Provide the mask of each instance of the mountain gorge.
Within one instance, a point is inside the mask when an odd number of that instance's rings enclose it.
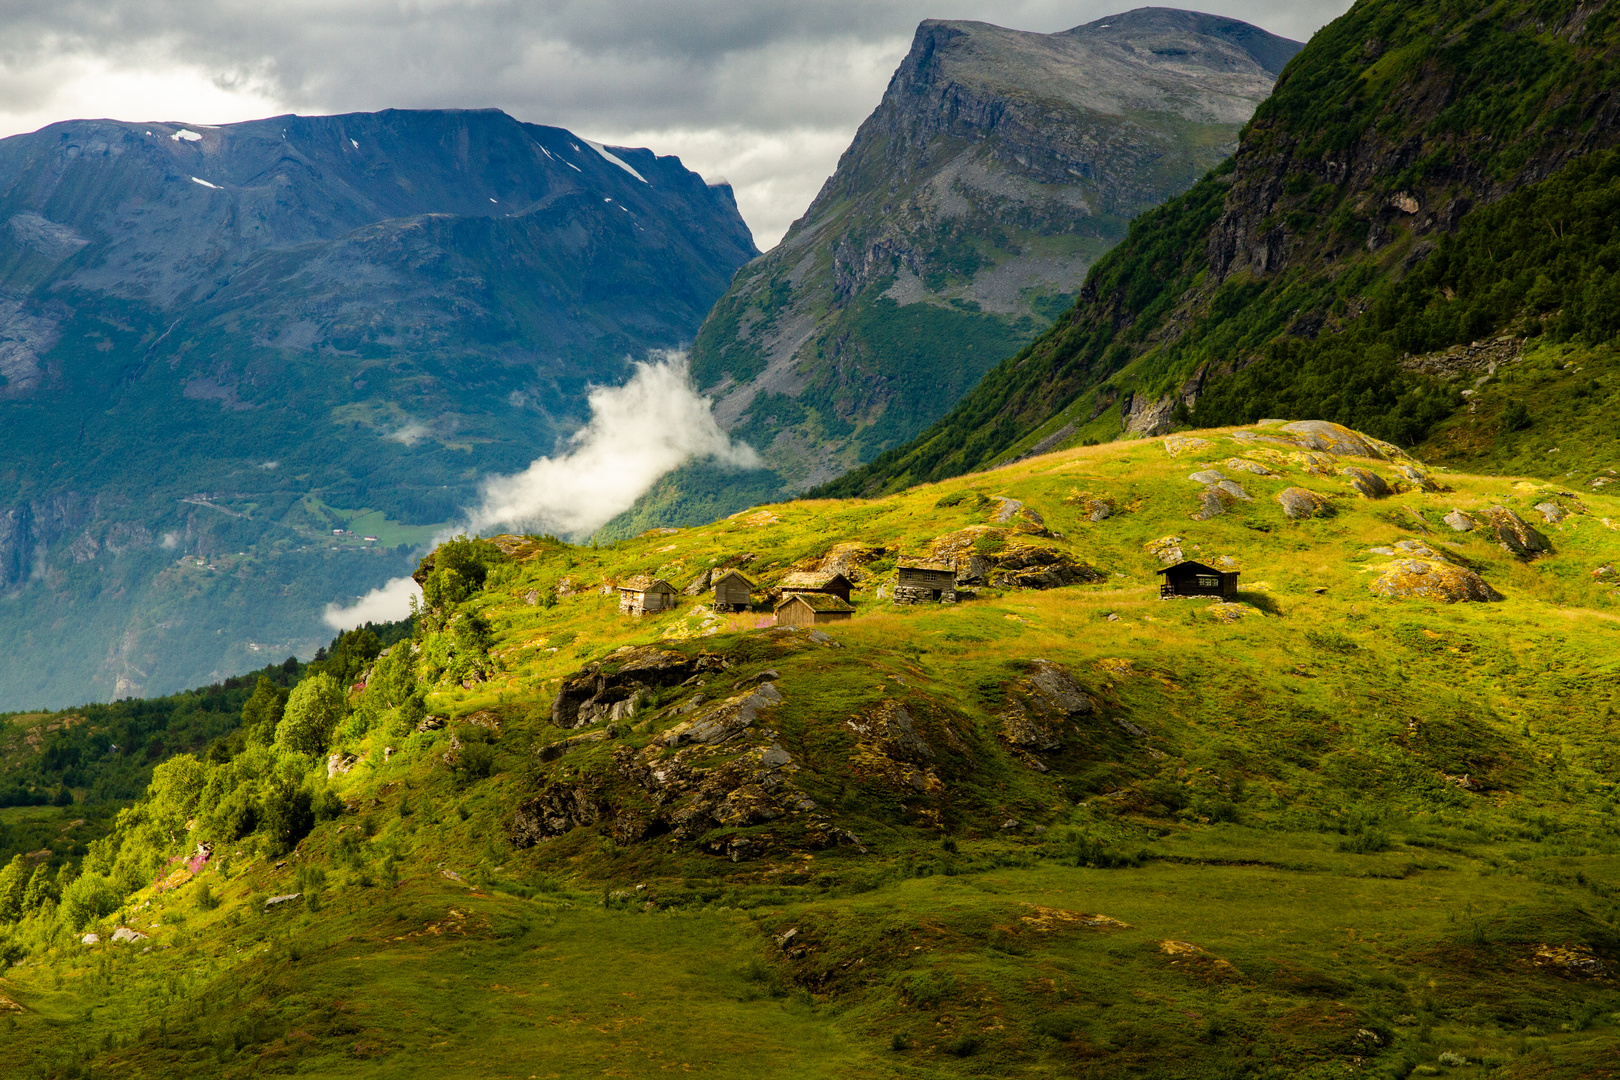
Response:
[[[1607,300],[1612,291],[1614,172],[1605,150],[1616,143],[1612,61],[1620,32],[1607,7],[1575,4],[1405,5],[1363,1],[1312,39],[1247,128],[1234,158],[1183,196],[1137,219],[1128,239],[1097,264],[1076,304],[1040,339],[1001,365],[929,432],[821,490],[827,493],[886,490],[1084,441],[1166,431],[1178,424],[1247,422],[1266,417],[1324,417],[1364,428],[1438,460],[1604,482],[1620,459],[1620,444],[1600,418],[1618,389]],[[1524,397],[1544,406],[1533,431]]]
[[[78,120],[0,141],[0,380],[0,421],[8,432],[0,476],[0,680],[7,705],[159,692],[222,676],[319,643],[321,606],[347,600],[409,567],[405,555],[475,499],[479,476],[522,467],[582,421],[589,384],[624,381],[630,357],[688,342],[734,269],[758,253],[729,191],[648,150],[605,147],[489,110],[279,117],[221,127]]]
[[[1095,260],[1122,238],[1134,216],[1185,190],[1232,152],[1239,131],[1300,45],[1236,20],[1166,9],[1141,9],[1055,34],[1025,33],[977,22],[924,21],[876,111],[866,120],[815,201],[777,247],[742,270],[699,331],[691,353],[694,380],[717,398],[716,414],[724,426],[762,452],[767,469],[739,475],[696,462],[670,476],[603,535],[625,535],[653,525],[690,524],[826,480],[913,436],[1064,310]]]

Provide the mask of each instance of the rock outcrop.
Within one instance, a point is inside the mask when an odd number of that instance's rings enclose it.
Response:
[[[677,652],[653,647],[641,647],[621,651],[566,678],[554,699],[551,712],[552,723],[559,728],[569,729],[604,721],[624,720],[633,714],[638,698],[656,688],[680,684],[699,672],[717,670],[725,665],[721,657],[709,654],[689,657]]]
[[[1366,498],[1377,499],[1388,497],[1393,493],[1387,482],[1381,477],[1367,469],[1354,466],[1347,466],[1340,471],[1354,489]]]
[[[1466,568],[1447,561],[1418,558],[1408,558],[1388,563],[1377,568],[1383,572],[1369,587],[1382,596],[1401,598],[1415,597],[1442,601],[1447,603],[1498,601],[1504,599],[1477,574]]]
[[[1297,520],[1328,516],[1331,512],[1331,505],[1326,498],[1308,489],[1294,486],[1285,489],[1276,496],[1276,500],[1282,507],[1287,517]]]
[[[1528,524],[1515,512],[1498,504],[1480,512],[1479,516],[1483,519],[1485,527],[1491,530],[1502,547],[1515,555],[1525,558],[1531,558],[1551,551],[1552,547],[1546,536]]]

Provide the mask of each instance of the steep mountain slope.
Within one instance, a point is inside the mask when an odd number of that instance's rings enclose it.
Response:
[[[974,22],[924,21],[877,109],[862,126],[819,195],[778,247],[743,270],[706,320],[691,352],[694,378],[718,397],[717,417],[763,453],[771,474],[716,481],[701,466],[675,474],[608,532],[627,535],[653,525],[697,522],[712,509],[731,511],[766,493],[803,490],[912,437],[1064,309],[1095,259],[1123,237],[1130,219],[1184,190],[1231,152],[1237,135],[1298,45],[1236,20],[1149,7],[1046,36]]]
[[[0,420],[6,432],[0,494],[0,705],[31,705],[172,689],[221,677],[291,651],[310,652],[322,637],[318,612],[402,572],[406,552],[473,499],[480,474],[522,467],[580,419],[588,383],[623,381],[630,356],[688,341],[735,268],[757,253],[728,188],[710,186],[675,160],[643,150],[599,148],[562,129],[530,125],[492,110],[280,117],[217,128],[86,120],[0,141]]]
[[[1572,496],[1549,484],[1418,469],[1388,446],[1324,424],[1215,430],[1068,451],[876,500],[789,502],[731,520],[593,548],[525,536],[446,545],[423,570],[428,607],[405,642],[366,669],[312,757],[282,730],[310,713],[291,701],[273,742],[228,740],[205,761],[176,756],[105,841],[0,870],[0,962],[24,961],[0,973],[0,1070],[55,1076],[457,1075],[686,1071],[721,1077],[1210,1076],[1608,1076],[1616,1032],[1620,847],[1614,775],[1620,496]],[[717,615],[700,594],[659,615],[630,618],[598,586],[653,572],[681,586],[732,565],[757,578],[762,599],[796,569],[841,567],[856,578],[854,617],[813,631],[771,627],[766,612]],[[899,555],[949,559],[974,597],[904,608],[887,602]],[[1185,556],[1243,572],[1233,601],[1159,600],[1158,569]]]
[[[1408,446],[1421,442],[1445,422],[1445,443],[1423,451],[1488,466],[1498,445],[1520,468],[1528,465],[1506,397],[1494,394],[1455,410],[1545,331],[1555,342],[1591,348],[1608,342],[1613,169],[1598,153],[1620,141],[1613,93],[1620,26],[1607,6],[1560,2],[1410,5],[1364,0],[1311,39],[1246,130],[1236,157],[1181,198],[1137,220],[1130,238],[1097,265],[1073,309],[1034,345],[1002,365],[932,431],[823,490],[829,493],[881,490],[1071,443],[1166,429],[1178,422],[1239,422],[1266,416],[1318,416],[1356,425]],[[1584,475],[1614,467],[1619,447],[1603,427],[1576,421],[1548,428],[1534,472]],[[1602,357],[1577,388],[1600,403],[1618,387]],[[1562,442],[1583,460],[1546,456]]]

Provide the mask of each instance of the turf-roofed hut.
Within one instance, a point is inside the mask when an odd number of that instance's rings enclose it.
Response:
[[[752,600],[751,594],[756,587],[755,583],[736,570],[731,570],[714,580],[712,586],[714,595],[713,606],[714,610],[724,612],[739,612],[748,610],[751,606]]]
[[[783,595],[820,593],[835,596],[847,603],[850,602],[853,585],[850,579],[841,573],[813,572],[795,572],[787,575],[780,584],[780,589]]]
[[[954,566],[949,562],[915,559],[902,559],[897,566],[897,582],[894,592],[894,603],[901,604],[938,602],[951,603],[956,601]]]
[[[1189,560],[1162,569],[1157,572],[1163,579],[1160,592],[1161,599],[1184,597],[1210,596],[1231,599],[1236,596],[1239,571],[1222,571],[1198,562]]]
[[[778,626],[811,626],[845,621],[852,617],[855,609],[852,605],[835,595],[815,592],[803,592],[786,594],[775,608],[775,621]]]
[[[665,580],[645,575],[638,575],[622,582],[617,586],[620,599],[619,609],[622,614],[641,615],[671,609],[676,605],[677,590]]]

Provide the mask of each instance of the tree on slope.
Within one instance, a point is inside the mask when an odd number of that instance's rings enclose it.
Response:
[[[302,681],[291,691],[284,714],[276,730],[275,745],[315,757],[324,754],[333,731],[347,710],[346,697],[342,688],[332,676],[322,673]]]

